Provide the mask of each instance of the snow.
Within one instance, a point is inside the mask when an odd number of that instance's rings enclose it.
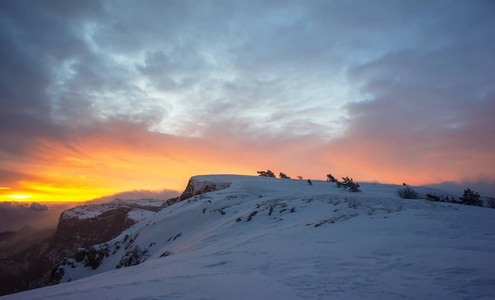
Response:
[[[107,211],[115,209],[122,207],[126,207],[135,208],[137,206],[155,208],[157,208],[161,206],[166,202],[162,200],[146,199],[140,200],[115,200],[107,203],[94,205],[81,205],[64,211],[61,217],[64,219],[76,218],[81,219],[87,219],[94,218],[98,216]],[[150,215],[145,213],[143,209],[138,209],[139,212],[130,211],[130,217],[138,221],[143,219],[142,215]]]
[[[148,218],[154,214],[156,213],[148,210],[140,209],[134,209],[128,213],[128,217],[131,219],[135,220],[137,222],[142,221]]]
[[[196,196],[148,215],[116,238],[98,247],[109,247],[111,253],[96,270],[78,263],[76,268],[67,267],[63,280],[71,282],[7,296],[1,299],[266,299],[492,299],[495,285],[495,260],[495,210],[484,208],[428,201],[421,199],[408,200],[399,198],[396,192],[401,186],[361,183],[362,192],[354,193],[337,188],[332,182],[314,181],[311,187],[305,181],[230,175],[194,176],[198,188],[206,182],[231,183],[228,188]],[[114,269],[124,254],[136,246],[146,249],[145,261],[136,266]],[[422,195],[427,193],[450,194],[444,191],[422,187],[412,187]]]

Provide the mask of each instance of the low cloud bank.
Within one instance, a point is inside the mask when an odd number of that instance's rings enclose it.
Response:
[[[431,184],[427,186],[441,188],[449,191],[458,192],[460,195],[467,187],[477,192],[482,196],[487,197],[495,197],[495,182],[489,181],[480,180],[478,181],[471,181],[457,182],[449,181],[436,184]]]
[[[49,209],[47,205],[34,202],[30,203],[10,202],[0,202],[0,211],[17,211],[21,210],[40,211],[48,211]]]
[[[123,192],[99,198],[97,198],[87,202],[89,204],[97,204],[112,201],[117,199],[122,200],[131,200],[150,199],[163,200],[167,200],[171,198],[177,197],[181,194],[178,191],[165,189],[160,191],[140,190],[136,190]]]

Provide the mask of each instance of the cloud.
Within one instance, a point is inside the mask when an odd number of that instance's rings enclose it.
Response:
[[[31,204],[26,204],[21,207],[15,205],[20,203],[10,202],[10,205],[0,201],[0,232],[11,231],[18,231],[27,226],[33,227],[37,229],[56,229],[61,212],[64,210],[77,205],[77,203],[49,203],[41,204],[37,203],[32,207],[38,209],[31,209]],[[49,206],[47,211],[44,206]]]
[[[495,89],[487,79],[495,76],[493,61],[484,61],[479,57],[486,57],[486,39],[490,40],[494,43],[495,39],[484,32],[473,33],[465,28],[470,21],[472,11],[468,11],[458,20],[441,20],[446,23],[438,29],[454,32],[460,36],[452,37],[449,43],[432,39],[432,44],[417,48],[387,53],[376,59],[349,69],[349,74],[364,99],[360,102],[348,104],[349,118],[347,122],[348,126],[344,139],[334,143],[348,149],[361,147],[362,151],[351,150],[365,161],[369,168],[379,169],[405,177],[408,172],[415,174],[422,173],[421,178],[430,173],[428,181],[457,180],[486,173],[493,177],[495,143],[491,137],[492,133],[495,128],[495,120],[490,116],[495,110]]]
[[[462,195],[463,191],[468,188],[477,192],[482,196],[486,196],[491,197],[495,196],[493,187],[495,183],[494,181],[485,180],[482,178],[475,180],[467,180],[459,182],[443,182],[435,184],[430,185],[431,187],[435,187],[443,189],[450,191],[454,191]]]
[[[47,205],[34,202],[30,203],[10,202],[0,202],[0,211],[48,211],[49,209]]]
[[[491,79],[495,77],[493,3],[488,1],[447,3],[426,1],[369,1],[358,4],[347,1],[312,1],[303,5],[297,1],[223,1],[213,2],[179,1],[112,2],[88,1],[69,5],[62,1],[2,1],[0,35],[3,46],[0,57],[5,64],[0,71],[0,153],[2,186],[23,187],[39,183],[33,188],[48,193],[56,188],[69,187],[93,196],[129,189],[179,188],[192,174],[220,172],[254,174],[257,169],[278,169],[290,175],[318,178],[332,172],[365,180],[424,183],[468,180],[482,174],[494,179],[495,145],[492,136],[494,130],[495,92]]]
[[[40,203],[33,202],[29,207],[30,210],[39,211],[46,211],[48,210],[48,206],[43,204],[38,204]]]
[[[19,188],[20,187],[19,182],[25,180],[37,180],[41,179],[38,176],[31,174],[27,172],[23,172],[11,171],[3,169],[0,169],[0,185],[4,187],[7,187],[9,189],[2,189],[0,190],[0,194],[7,193],[11,193],[11,189]]]
[[[151,190],[134,190],[130,191],[122,192],[107,196],[91,200],[85,203],[90,204],[97,204],[112,201],[117,199],[122,200],[140,200],[144,199],[167,200],[178,196],[181,194],[177,191],[173,190],[149,191]]]

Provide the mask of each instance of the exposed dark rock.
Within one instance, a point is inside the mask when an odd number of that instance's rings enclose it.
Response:
[[[254,211],[248,216],[247,221],[251,221],[252,217],[256,215],[257,213],[257,211]]]
[[[71,256],[79,247],[87,248],[113,239],[126,229],[136,223],[134,220],[128,218],[127,215],[131,208],[127,207],[123,207],[104,212],[95,218],[80,219],[76,217],[74,218],[60,218],[57,229],[50,243],[50,248],[59,249],[64,252],[64,256]],[[69,249],[66,245],[70,245]]]
[[[148,250],[140,247],[139,246],[135,246],[132,250],[128,251],[121,259],[119,263],[116,267],[116,269],[122,268],[123,267],[127,267],[140,264],[142,262],[148,257],[147,254]]]
[[[161,257],[165,257],[170,255],[173,254],[173,253],[169,251],[166,251],[159,256]]]
[[[197,179],[190,179],[186,188],[182,194],[179,198],[179,201],[182,201],[198,195],[213,191],[220,190],[227,188],[231,185],[231,183],[217,182],[213,182],[201,181]]]
[[[183,235],[182,234],[181,232],[177,234],[173,239],[174,240],[175,240]]]

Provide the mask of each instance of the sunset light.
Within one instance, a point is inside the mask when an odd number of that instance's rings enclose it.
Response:
[[[399,184],[471,186],[486,194],[495,194],[494,89],[493,35],[485,23],[474,27],[472,22],[491,9],[462,2],[447,5],[403,2],[377,9],[373,1],[356,4],[336,1],[265,6],[234,1],[223,11],[205,1],[190,7],[187,1],[176,6],[152,1],[143,7],[133,2],[118,6],[112,0],[108,4],[89,6],[88,10],[74,8],[74,17],[42,2],[29,4],[37,12],[32,19],[14,14],[25,9],[19,3],[1,41],[6,48],[3,60],[11,62],[0,70],[9,83],[1,86],[0,151],[0,194],[31,195],[39,201],[83,201],[115,193],[136,190],[182,190],[192,175],[220,173],[256,175],[256,171],[267,168],[296,177],[323,179],[330,172],[338,177],[350,176],[357,180]],[[128,11],[136,11],[139,20],[127,17]],[[176,12],[187,12],[183,18],[176,18]],[[469,28],[479,28],[475,36]],[[48,38],[42,42],[32,36]],[[377,14],[361,14],[370,10]]]
[[[495,271],[495,155],[495,0],[360,0],[265,1],[261,0],[157,0],[135,1],[107,0],[0,0],[0,284],[0,298],[10,299],[295,299],[378,299],[401,298],[424,299],[493,299]]]
[[[18,199],[23,199],[30,198],[33,196],[27,195],[10,195],[7,197]]]

